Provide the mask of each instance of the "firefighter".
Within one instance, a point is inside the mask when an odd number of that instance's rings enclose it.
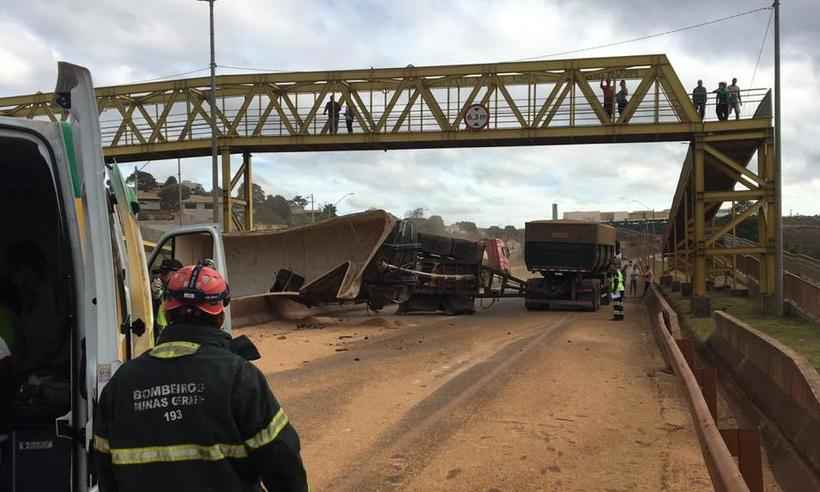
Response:
[[[610,291],[612,296],[613,312],[613,320],[619,321],[624,319],[624,297],[625,293],[624,278],[623,272],[617,265],[613,265],[611,269],[611,282]]]
[[[159,270],[159,274],[153,281],[151,287],[155,316],[155,324],[154,335],[156,339],[168,324],[165,305],[164,296],[171,275],[183,266],[178,260],[171,258],[167,258],[162,261]]]
[[[230,337],[220,329],[224,319],[224,308],[230,301],[229,287],[220,273],[201,262],[195,266],[186,266],[171,275],[165,296],[169,325],[163,332],[156,347],[120,367],[102,391],[94,423],[94,447],[101,492],[260,491],[260,481],[270,491],[304,492],[309,489],[301,458],[299,437],[271,391],[263,375],[254,365],[229,350]]]

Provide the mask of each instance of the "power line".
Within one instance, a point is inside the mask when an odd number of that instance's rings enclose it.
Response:
[[[720,18],[682,27],[667,31],[616,42],[595,46],[548,54],[538,56],[519,59],[514,61],[525,61],[549,58],[611,47],[651,39],[685,31],[695,29],[749,15],[766,10],[771,10],[773,7],[762,7]]]
[[[225,68],[239,70],[244,70],[264,72],[284,72],[284,70],[270,69],[266,68],[252,67],[237,66],[227,65],[219,65],[220,68]]]
[[[753,74],[751,78],[750,86],[753,86],[756,75],[759,65],[764,49],[767,39],[768,34],[771,26],[774,11],[772,10],[770,14],[766,29],[763,38],[757,60],[754,67]]]
[[[133,84],[150,82],[159,81],[167,79],[177,78],[182,76],[189,75],[208,70],[209,67],[202,68],[186,72],[179,73],[148,79],[131,82],[129,83]]]

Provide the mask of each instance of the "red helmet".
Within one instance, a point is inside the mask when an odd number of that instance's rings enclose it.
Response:
[[[230,292],[228,284],[217,270],[200,263],[199,264],[186,266],[173,273],[169,279],[166,291],[166,299],[165,310],[170,311],[185,306],[193,306],[204,312],[215,316],[221,314],[230,301]]]

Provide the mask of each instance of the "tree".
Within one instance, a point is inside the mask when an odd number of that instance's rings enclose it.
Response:
[[[141,171],[137,171],[138,181],[138,187],[139,191],[150,191],[157,188],[158,184],[154,176],[147,172]],[[127,177],[126,182],[128,184],[134,184],[135,174],[133,173]]]
[[[337,209],[335,205],[328,203],[323,206],[321,210],[321,214],[322,218],[331,218],[337,216]]]
[[[492,226],[488,228],[487,232],[489,237],[492,238],[499,238],[503,235],[504,231],[498,226]]]
[[[287,201],[280,195],[275,196],[267,195],[262,202],[256,204],[254,219],[260,223],[270,224],[289,225],[290,221],[290,206]],[[258,193],[254,189],[254,200],[258,199]]]
[[[753,215],[735,226],[737,237],[752,241],[758,241],[758,224],[756,215]],[[740,201],[735,203],[735,216],[739,215],[745,212],[752,206],[752,202],[748,201]],[[724,225],[730,223],[732,218],[731,214],[728,215],[715,220],[718,225]]]
[[[442,217],[438,215],[432,215],[427,220],[427,228],[430,233],[439,235],[443,235],[447,234],[446,227]]]
[[[419,219],[424,218],[424,208],[415,208],[415,209],[405,212],[405,218],[412,219]]]
[[[175,211],[179,210],[179,190],[180,186],[175,182],[173,183],[164,185],[159,192],[160,203],[161,209]],[[183,201],[188,199],[191,195],[190,189],[187,186],[181,185],[182,199]]]
[[[252,186],[252,190],[253,202],[256,206],[264,203],[266,199],[266,195],[264,191],[260,185],[254,183]]]
[[[175,176],[171,175],[170,175],[163,184],[163,187],[166,186],[179,184]]]
[[[460,221],[455,224],[461,231],[467,234],[478,234],[478,229],[477,225],[473,222],[467,221]]]
[[[265,205],[281,220],[280,224],[290,224],[290,203],[281,195],[271,196],[269,194],[265,201]]]
[[[183,180],[182,184],[190,189],[192,195],[205,195],[207,194],[202,184],[187,180]]]
[[[291,205],[302,208],[305,208],[309,202],[309,200],[304,197],[300,195],[295,195],[289,202]]]

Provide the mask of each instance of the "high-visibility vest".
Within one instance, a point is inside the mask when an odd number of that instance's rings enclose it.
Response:
[[[616,275],[612,277],[612,292],[620,292],[625,290],[624,285],[624,279],[623,274],[620,270],[616,270]]]
[[[163,300],[158,308],[155,323],[158,332],[157,335],[168,325],[167,317],[166,319],[165,301]]]

